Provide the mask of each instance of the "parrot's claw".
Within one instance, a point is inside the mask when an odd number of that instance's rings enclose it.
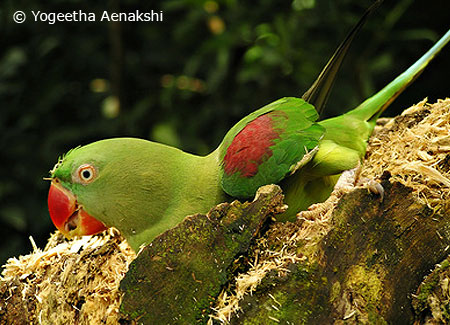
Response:
[[[341,190],[347,191],[356,186],[362,186],[368,189],[369,192],[380,196],[383,201],[384,195],[384,189],[382,185],[378,182],[372,179],[364,177],[360,177],[362,167],[359,162],[356,167],[350,170],[344,171],[339,178],[334,188],[333,192],[338,191],[343,191]]]
[[[361,171],[361,165],[359,162],[358,164],[355,168],[348,170],[344,171],[340,176],[335,186],[334,187],[333,192],[347,192],[355,187]]]
[[[380,196],[381,200],[383,200],[384,196],[384,189],[382,185],[378,182],[372,179],[370,179],[365,185],[369,191],[370,192],[372,193]]]

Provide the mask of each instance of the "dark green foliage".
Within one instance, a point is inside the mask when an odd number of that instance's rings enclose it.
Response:
[[[337,1],[327,0],[261,1],[256,5],[232,0],[224,2],[183,0],[144,2],[135,0],[98,2],[76,0],[24,1],[2,0],[0,6],[0,128],[0,151],[2,168],[0,174],[0,260],[31,250],[29,235],[42,247],[52,228],[46,205],[47,183],[43,181],[59,156],[73,147],[112,136],[135,136],[170,143],[196,153],[206,153],[217,146],[228,129],[246,114],[272,101],[285,96],[300,96],[311,84],[337,46],[371,1]],[[324,113],[332,115],[348,110],[379,89],[418,58],[448,27],[448,2],[438,2],[402,0],[397,2],[386,1],[369,22],[351,50]],[[143,23],[71,22],[51,24],[33,21],[31,10],[49,12],[70,12],[79,10],[96,13],[98,18],[104,10],[126,12],[136,11],[164,10],[163,22]],[[427,96],[433,99],[449,96],[446,71],[450,71],[447,48],[415,84],[402,95],[388,114],[394,115],[395,108],[405,107]],[[29,18],[21,25],[12,22],[12,14],[17,10],[24,10]]]

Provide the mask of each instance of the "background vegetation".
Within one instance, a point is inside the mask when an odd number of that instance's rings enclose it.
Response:
[[[28,237],[32,235],[39,247],[43,247],[53,227],[48,215],[46,201],[48,184],[44,179],[60,155],[73,147],[108,137],[125,136],[139,137],[167,143],[202,155],[213,149],[232,125],[248,113],[280,97],[300,95],[308,88],[341,40],[370,4],[372,0],[323,0],[259,1],[257,5],[237,0],[176,0],[145,2],[134,0],[101,2],[74,0],[25,1],[3,0],[0,5],[0,158],[0,263],[8,257],[29,252],[31,247]],[[383,86],[407,67],[430,47],[448,28],[449,3],[420,0],[387,1],[370,20],[352,48],[327,106],[326,115],[339,114],[354,106]],[[412,87],[395,102],[386,115],[395,115],[402,109],[428,96],[431,101],[449,96],[450,49],[447,48]],[[136,11],[163,10],[163,22],[142,23],[73,22],[51,24],[33,21],[31,11],[56,12],[84,11],[96,13],[97,19],[105,9],[111,12]],[[12,14],[17,10],[26,11],[29,20],[22,24],[13,23]]]

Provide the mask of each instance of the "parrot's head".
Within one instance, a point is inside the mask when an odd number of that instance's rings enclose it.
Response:
[[[167,207],[167,176],[162,172],[168,164],[165,160],[167,148],[153,142],[139,139],[127,138],[118,138],[99,141],[71,150],[61,158],[50,172],[51,183],[48,198],[48,204],[50,216],[54,224],[66,237],[70,238],[74,236],[95,234],[113,226],[120,230],[127,239],[138,233],[142,229],[149,227],[158,222]]]
[[[51,183],[48,196],[48,205],[50,216],[56,228],[68,238],[78,235],[91,235],[105,230],[106,226],[87,212],[83,204],[79,202],[78,197],[83,191],[80,186],[86,187],[98,177],[98,166],[92,161],[77,165],[77,159],[70,159],[71,153],[78,149],[75,149],[59,160],[51,172]]]
[[[51,177],[51,183],[48,196],[48,205],[50,216],[56,228],[68,238],[79,235],[89,235],[97,233],[107,229],[106,225],[90,214],[85,206],[82,202],[82,197],[91,192],[91,197],[93,194],[89,186],[99,179],[99,171],[103,168],[104,164],[98,157],[92,157],[88,158],[84,152],[83,147],[78,147],[70,151],[58,160],[54,168],[50,171]]]

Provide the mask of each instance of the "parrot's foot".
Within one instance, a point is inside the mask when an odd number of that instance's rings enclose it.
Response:
[[[382,185],[376,181],[371,179],[367,182],[366,186],[371,193],[376,194],[380,196],[381,200],[383,200],[384,196],[384,189]]]
[[[332,192],[327,200],[321,203],[317,203],[310,206],[307,211],[302,211],[297,214],[297,220],[315,220],[320,217],[321,218],[331,213],[333,209],[341,197],[352,190],[357,186],[360,186],[368,189],[372,193],[380,196],[382,201],[384,197],[384,189],[381,184],[374,180],[366,178],[360,178],[361,169],[361,164],[360,163],[353,169],[344,171],[339,178]]]
[[[380,196],[381,200],[383,200],[384,196],[384,189],[382,185],[378,182],[372,179],[364,178],[363,178],[359,180],[358,181],[357,185],[362,186],[368,189],[369,192]]]
[[[344,171],[339,178],[335,186],[331,195],[333,195],[333,193],[340,193],[341,195],[346,193],[353,189],[357,183],[357,181],[359,178],[361,171],[361,165],[359,162],[358,164],[355,168],[348,170]]]
[[[314,204],[309,207],[307,211],[302,211],[297,214],[297,220],[315,220],[320,217],[322,218],[330,214],[334,207],[342,196],[350,191],[354,188],[358,178],[361,171],[361,166],[359,163],[356,167],[350,170],[347,170],[342,173],[334,187],[332,192],[327,200],[321,203]]]
[[[343,172],[337,182],[334,188],[333,192],[337,191],[341,191],[348,192],[356,186],[361,186],[368,189],[369,192],[380,196],[382,201],[384,197],[384,189],[382,185],[378,182],[372,179],[365,177],[360,177],[362,167],[359,162],[355,168]]]

